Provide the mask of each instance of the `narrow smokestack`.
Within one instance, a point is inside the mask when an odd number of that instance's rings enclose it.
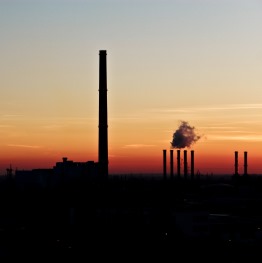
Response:
[[[180,177],[180,150],[177,150],[177,176]]]
[[[107,54],[106,50],[100,50],[99,57],[100,57],[99,62],[99,150],[99,172],[101,176],[106,177],[108,176],[108,134],[107,111],[107,58]]]
[[[235,151],[235,175],[238,175],[239,174],[238,169],[238,151]]]
[[[174,154],[173,156],[173,150],[170,150],[170,174],[171,180],[174,176],[174,156],[173,158]]]
[[[166,178],[166,150],[163,150],[163,176],[165,180]]]
[[[247,170],[248,163],[247,160],[247,153],[245,150],[244,155],[244,174],[245,176],[248,175]]]
[[[195,151],[191,150],[191,178],[193,181],[194,177],[194,152]]]
[[[172,180],[173,178],[173,150],[170,150],[170,176]]]
[[[184,150],[184,177],[186,180],[188,172],[187,171],[187,150]]]

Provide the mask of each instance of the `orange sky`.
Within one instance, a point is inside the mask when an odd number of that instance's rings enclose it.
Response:
[[[261,102],[262,46],[261,26],[262,22],[262,4],[255,0],[202,1],[198,0],[149,1],[145,0],[123,1],[108,0],[86,1],[41,0],[37,1],[0,1],[1,44],[0,49],[0,175],[11,163],[14,169],[50,168],[63,157],[78,161],[98,160],[98,72],[99,50],[107,50],[108,74],[109,173],[162,173],[162,149],[169,149],[173,134],[182,119],[195,127],[201,138],[193,147],[195,151],[195,168],[204,173],[223,173],[232,174],[234,170],[234,152],[239,150],[239,172],[243,171],[243,152],[248,151],[248,173],[262,173],[260,158],[262,146],[262,106]]]

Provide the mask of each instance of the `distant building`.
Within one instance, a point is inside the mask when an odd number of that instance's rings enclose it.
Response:
[[[50,180],[53,176],[53,169],[34,169],[32,170],[17,170],[16,169],[14,178],[16,186],[19,188],[43,188],[47,187]]]
[[[81,176],[95,177],[98,173],[98,164],[93,161],[81,162],[73,162],[72,160],[68,160],[67,157],[64,157],[62,162],[57,162],[53,169],[55,175],[62,176],[69,179],[74,177],[75,178]]]
[[[57,162],[53,168],[49,169],[44,169],[22,170],[16,170],[14,178],[16,183],[17,187],[22,188],[28,188],[32,187],[39,188],[44,188],[50,186],[56,185],[57,183],[64,182],[68,182],[78,178],[85,179],[93,179],[97,177],[98,173],[98,164],[93,161],[81,162],[74,162],[64,157],[62,162]]]

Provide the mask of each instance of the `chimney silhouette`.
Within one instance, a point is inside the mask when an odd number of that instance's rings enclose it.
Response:
[[[170,150],[170,176],[172,180],[173,177],[173,150]]]
[[[107,111],[107,60],[106,58],[107,54],[106,50],[100,50],[99,55],[99,147],[98,151],[99,157],[99,172],[100,176],[105,177],[109,176],[108,175],[108,134]]]
[[[177,176],[180,177],[180,150],[177,150]]]
[[[238,175],[239,174],[238,169],[238,151],[235,151],[235,175]]]
[[[165,180],[166,178],[166,150],[163,150],[163,176]]]
[[[245,150],[244,155],[244,174],[245,176],[248,175],[247,170],[248,163],[247,160],[247,153]]]
[[[187,171],[187,150],[184,150],[184,177],[186,180],[188,172]]]
[[[193,181],[194,177],[194,150],[191,150],[191,178]]]

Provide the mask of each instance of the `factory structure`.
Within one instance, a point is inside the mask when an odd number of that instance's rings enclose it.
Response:
[[[93,161],[81,162],[75,162],[65,157],[63,157],[61,162],[57,162],[55,166],[51,169],[15,170],[15,176],[18,181],[29,181],[31,182],[36,180],[39,184],[43,184],[47,180],[43,178],[51,177],[54,181],[58,180],[58,182],[61,178],[70,180],[74,177],[78,177],[85,176],[91,179],[100,179],[104,180],[108,178],[109,172],[108,163],[109,165],[108,154],[108,122],[107,99],[107,50],[99,50],[99,104],[98,137],[98,162]],[[167,164],[167,150],[163,149],[163,178],[166,179],[182,178],[186,180],[193,179],[199,176],[199,171],[195,172],[194,150],[190,150],[190,163],[187,156],[189,151],[185,150],[177,149],[176,166],[174,162],[174,150],[170,148],[169,176],[167,173],[168,169]],[[234,175],[239,176],[238,152],[235,150],[235,168]],[[244,152],[244,176],[248,176],[247,167],[248,167],[247,160],[247,152]],[[12,175],[12,171],[11,167],[7,169],[7,175]]]
[[[63,157],[61,162],[57,162],[53,168],[49,169],[18,170],[16,170],[14,175],[16,182],[20,185],[38,185],[44,186],[48,184],[54,184],[62,182],[60,180],[67,181],[73,180],[71,178],[85,177],[89,179],[104,180],[108,178],[108,127],[107,104],[107,54],[106,50],[100,50],[99,55],[99,113],[98,136],[98,162],[93,161],[81,162],[75,162],[65,157]],[[13,176],[11,167],[7,169],[7,175]]]
[[[189,168],[188,153],[187,149],[183,150],[183,158],[181,158],[181,150],[177,148],[177,164],[176,162],[177,168],[176,177],[179,178],[183,177],[185,180],[189,179],[194,180],[195,176],[196,176],[195,171],[195,152],[194,150],[190,150],[190,176],[189,178],[188,172]],[[175,176],[174,171],[174,150],[170,148],[170,155],[169,153],[170,158],[169,175],[169,179],[173,180]],[[163,177],[164,179],[168,179],[167,170],[167,151],[165,148],[163,151]],[[239,172],[238,151],[235,151],[235,161],[234,165],[235,169],[233,176],[240,176]],[[247,151],[244,151],[244,169],[243,176],[248,176],[248,155]],[[181,174],[181,162],[183,162],[183,174]],[[199,175],[199,171],[198,170],[197,175]]]
[[[184,162],[183,169],[183,174],[185,179],[189,178],[188,177],[188,165],[187,150],[184,150],[183,153],[183,164]],[[170,151],[170,179],[173,179],[174,177],[174,153],[173,155],[174,150],[172,148]],[[181,176],[181,151],[179,148],[177,151],[177,172],[176,174],[179,179]],[[163,177],[166,178],[167,178],[167,151],[165,148],[163,151]],[[194,173],[195,175],[194,166],[194,150],[192,150],[190,151],[191,155],[191,164],[190,175],[191,179],[194,179]]]
[[[234,152],[235,160],[231,177],[226,179],[216,178],[199,180],[199,172],[195,170],[195,151],[185,147],[167,150],[163,149],[163,174],[156,180],[141,178],[114,178],[106,180],[109,176],[108,151],[107,81],[106,50],[100,50],[99,57],[99,110],[98,133],[98,161],[76,162],[64,157],[50,169],[16,170],[14,176],[12,167],[7,169],[7,175],[15,180],[7,180],[0,185],[0,200],[8,200],[6,206],[2,205],[0,216],[0,244],[11,247],[9,255],[20,254],[22,250],[30,253],[34,250],[41,255],[48,253],[49,259],[55,250],[59,256],[67,257],[66,251],[73,251],[75,257],[80,252],[89,259],[92,251],[96,257],[103,252],[106,256],[120,254],[122,261],[131,255],[136,255],[136,259],[142,256],[138,253],[143,251],[147,258],[156,251],[161,251],[161,261],[164,255],[169,255],[173,259],[182,257],[185,262],[190,262],[189,256],[193,255],[203,262],[209,262],[216,257],[219,263],[231,257],[231,262],[247,262],[250,258],[240,261],[242,254],[248,255],[248,249],[252,248],[250,255],[261,255],[262,239],[262,178],[248,176],[248,153],[244,151],[244,166],[243,175],[239,173],[239,159],[238,151]],[[184,254],[185,248],[190,252]],[[212,258],[206,252],[211,252]]]

